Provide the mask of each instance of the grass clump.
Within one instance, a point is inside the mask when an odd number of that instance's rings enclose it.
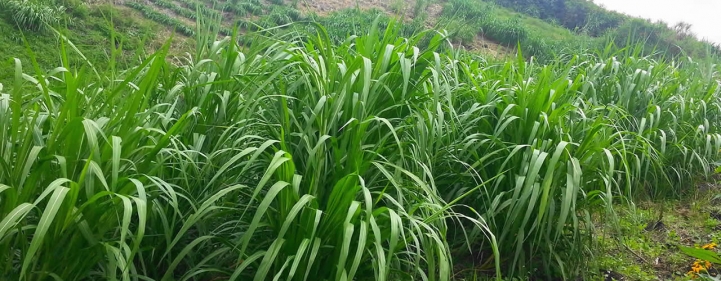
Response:
[[[37,31],[42,30],[46,30],[48,26],[54,26],[60,23],[66,8],[52,1],[32,0],[8,0],[0,2],[0,14],[12,18],[15,23],[20,26],[29,30]]]
[[[195,30],[181,22],[181,21],[177,19],[160,12],[155,11],[150,7],[146,5],[137,2],[127,1],[126,5],[142,13],[146,17],[151,20],[165,25],[169,27],[173,28],[180,33],[186,36],[195,36]]]
[[[233,13],[238,16],[248,16],[252,15],[255,16],[259,16],[263,14],[264,10],[264,5],[258,0],[240,0],[238,1],[229,1],[224,3],[223,10],[234,12]]]
[[[192,0],[179,0],[180,3],[186,8],[192,11],[196,14],[190,19],[195,19],[198,11],[199,11],[201,15],[205,18],[215,19],[220,17],[219,11],[210,8],[203,2]],[[221,7],[213,7],[218,9]]]

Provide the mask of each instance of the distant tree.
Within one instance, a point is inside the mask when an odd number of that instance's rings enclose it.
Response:
[[[695,34],[691,31],[692,25],[688,23],[682,21],[677,23],[673,26],[673,30],[676,32],[678,40],[679,39],[684,39],[690,37],[695,37]]]

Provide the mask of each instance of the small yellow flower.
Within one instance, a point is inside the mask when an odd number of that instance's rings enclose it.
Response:
[[[691,270],[691,272],[697,273],[696,274],[706,270],[709,267],[704,266],[705,264],[704,262],[700,260],[696,260],[693,264]]]
[[[687,271],[687,276],[692,277],[690,278],[695,279],[699,277],[698,273],[706,272],[713,265],[708,261],[706,261],[698,259],[694,261],[690,271],[688,273]],[[712,245],[713,248],[716,245]]]
[[[708,250],[712,250],[716,248],[717,244],[712,242],[712,243],[707,244],[702,246],[702,249]]]

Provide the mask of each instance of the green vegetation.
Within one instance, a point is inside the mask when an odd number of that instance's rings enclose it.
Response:
[[[54,276],[65,279],[150,277],[154,279],[231,277],[265,279],[266,275],[300,279],[335,279],[367,276],[379,280],[425,275],[435,281],[450,276],[450,248],[445,242],[446,218],[453,215],[417,164],[399,154],[385,159],[376,152],[401,150],[399,116],[404,110],[389,103],[391,96],[378,96],[387,86],[398,88],[425,82],[421,71],[406,79],[389,79],[370,88],[373,64],[354,64],[363,57],[346,52],[336,53],[327,41],[318,41],[326,61],[315,61],[315,49],[297,49],[299,42],[258,42],[246,53],[240,53],[230,39],[207,48],[197,60],[211,60],[210,64],[192,62],[173,71],[160,51],[126,73],[116,73],[118,79],[102,79],[92,72],[56,72],[38,80],[42,87],[62,94],[56,99],[22,94],[38,85],[24,84],[19,64],[16,83],[3,98],[3,129],[17,129],[0,148],[4,156],[23,157],[23,161],[3,161],[1,242],[3,258],[10,261],[2,269],[4,277],[34,280]],[[362,79],[347,80],[339,67],[345,64],[365,73]],[[332,71],[333,79],[319,79],[318,62]],[[422,53],[420,71],[434,57],[430,49]],[[398,45],[393,51],[412,54],[412,45]],[[55,255],[63,255],[66,263],[49,263]],[[401,66],[395,57],[391,70],[400,72]],[[291,82],[307,75],[307,85]],[[12,173],[21,166],[32,167],[26,172]],[[37,136],[36,124],[48,130]],[[352,102],[359,97],[368,107]],[[384,46],[377,42],[367,52]],[[38,136],[40,143],[25,142]],[[345,90],[361,91],[359,96]],[[304,107],[310,101],[315,109]],[[418,93],[410,89],[409,97]],[[416,271],[416,266],[429,272]]]
[[[208,8],[204,3],[193,0],[179,0],[179,2],[183,4],[183,6],[189,9],[194,12],[199,11],[204,18],[208,18],[213,19],[219,18],[221,16],[219,12],[215,10]],[[191,19],[195,19],[197,17],[195,12]]]
[[[240,0],[238,1],[229,1],[225,3],[224,10],[231,11],[238,16],[246,16],[253,15],[257,16],[263,14],[263,7],[262,3],[258,0]]]
[[[165,0],[153,0],[150,2],[152,2],[160,7],[161,7],[169,9],[178,15],[179,15],[186,18],[195,20],[197,17],[197,12],[194,10],[190,10],[186,8],[182,7],[171,1]]]
[[[537,59],[543,61],[553,60],[559,55],[565,53],[582,53],[589,49],[598,49],[603,42],[590,37],[576,34],[564,28],[516,13],[488,2],[468,0],[450,0],[444,5],[442,17],[437,25],[440,28],[448,29],[453,35],[452,39],[463,44],[469,44],[476,40],[477,35],[481,35],[503,45],[515,48],[518,44],[526,55],[533,56]]]
[[[707,57],[721,54],[721,45],[708,42],[700,41],[689,32],[689,25],[684,23],[678,24],[672,28],[662,22],[656,22],[628,17],[619,13],[606,10],[598,6],[591,1],[581,0],[491,0],[501,5],[532,16],[550,21],[578,33],[596,37],[612,38],[619,47],[634,46],[640,44],[644,45],[644,54],[650,54],[654,52],[661,52],[666,56],[683,58],[688,56],[701,57]]]
[[[297,1],[127,1],[121,6],[93,4],[78,1],[10,0],[0,3],[0,47],[16,58],[0,67],[0,245],[0,276],[12,280],[497,280],[599,280],[615,274],[635,280],[714,278],[721,211],[721,193],[710,174],[721,162],[721,70],[716,58],[717,46],[697,40],[683,24],[673,28],[607,12],[588,2],[541,0],[520,5],[505,1],[449,0],[430,18],[431,1],[416,1],[408,14],[396,20],[381,9],[346,9],[321,16],[298,11]],[[485,37],[516,51],[504,60],[488,58],[462,49]],[[389,8],[406,13],[399,2]],[[431,19],[438,30],[425,29]]]
[[[425,0],[413,2],[411,15],[413,19],[404,23],[402,35],[411,36],[425,29],[429,21],[434,22],[436,28],[450,31],[452,42],[471,47],[478,40],[489,40],[506,47],[510,53],[519,45],[526,58],[532,57],[543,63],[554,60],[561,54],[593,52],[605,49],[611,41],[615,49],[643,45],[641,55],[660,55],[676,58],[692,57],[701,58],[712,56],[719,53],[718,46],[698,41],[689,31],[689,27],[683,24],[672,30],[663,24],[629,18],[603,9],[588,1],[567,0],[515,1],[498,0],[494,1],[458,0],[444,1],[440,18],[428,18],[427,9],[434,3]],[[166,0],[154,0],[149,4],[129,0],[126,5],[140,12],[147,18],[188,37],[192,42],[196,27],[182,18],[196,21],[199,15],[213,25],[213,29],[223,35],[230,35],[235,25],[243,32],[301,21],[312,20],[326,26],[334,42],[342,42],[349,36],[368,29],[373,19],[381,15],[381,26],[385,26],[393,16],[379,10],[344,10],[320,17],[312,13],[302,14],[297,8],[297,1],[284,1],[262,2],[258,0],[205,1],[187,0],[172,1]],[[97,6],[71,0],[65,0],[57,4],[48,0],[33,0],[34,5],[24,5],[31,15],[43,15],[41,19],[23,16],[22,12],[4,14],[8,18],[15,17],[29,29],[42,29],[47,24],[56,25],[63,20],[57,12],[66,7],[70,15],[65,22],[71,23],[88,21],[88,11],[96,10]],[[391,7],[405,19],[406,13],[402,8],[402,3],[396,1]],[[34,10],[53,11],[45,13],[35,13]],[[75,41],[87,46],[85,40]],[[120,32],[115,35],[121,37],[126,35]],[[427,38],[419,44],[428,43]],[[11,0],[2,3],[17,3]],[[522,12],[512,12],[509,8]]]
[[[119,13],[117,6],[105,5],[88,6],[80,3],[72,4],[66,0],[67,14],[73,16],[72,20],[64,21],[63,25],[55,27],[60,31],[80,49],[88,60],[92,61],[96,68],[103,70],[109,67],[113,53],[117,56],[111,61],[120,69],[136,64],[138,55],[144,56],[147,51],[151,51],[156,48],[158,32],[164,30],[162,26],[144,18],[140,14],[126,8]],[[18,27],[10,17],[0,20],[0,47],[6,55],[0,63],[0,83],[7,84],[13,80],[14,64],[11,58],[19,58],[24,65],[31,66],[30,57],[24,39],[35,55],[39,65],[58,65],[61,58],[58,53],[59,45],[59,39],[54,32],[48,29],[41,31],[26,30],[23,26]],[[83,58],[72,52],[67,55],[72,67],[76,67],[85,64]],[[111,44],[115,40],[115,45]]]
[[[298,10],[291,7],[285,6],[272,6],[267,14],[262,17],[258,22],[258,24],[264,27],[269,28],[280,25],[284,25],[305,19]]]
[[[43,30],[49,25],[55,25],[59,23],[66,8],[51,0],[5,0],[0,3],[0,13],[5,17],[10,17],[18,25],[31,30]]]
[[[179,20],[168,15],[154,10],[146,5],[137,2],[127,1],[126,5],[140,12],[149,19],[159,23],[167,25],[173,27],[177,31],[184,35],[189,36],[194,36],[195,32],[193,28],[189,27]]]
[[[385,28],[391,19],[380,11],[381,10],[374,9],[362,12],[352,9],[348,9],[333,13],[332,13],[327,17],[318,19],[318,23],[326,29],[330,38],[334,44],[339,44],[357,34],[362,34],[364,30],[368,30],[372,23],[376,23],[379,28]]]
[[[719,186],[712,185],[713,189],[699,192],[686,197],[682,200],[672,200],[656,203],[642,201],[639,205],[618,206],[614,208],[619,218],[617,221],[596,222],[601,227],[595,236],[601,250],[597,257],[597,266],[603,269],[610,269],[629,280],[649,281],[654,280],[687,280],[692,276],[707,274],[716,275],[718,265],[708,266],[705,261],[714,262],[715,246],[721,240],[721,216],[718,215],[721,210],[718,199],[713,199],[714,195],[719,196]],[[711,251],[710,255],[702,256],[688,255],[688,247],[693,248],[694,244],[702,252]],[[663,214],[662,223],[658,225],[659,219],[659,209],[674,210]],[[695,266],[699,272],[693,272]],[[695,260],[702,257],[701,261]]]
[[[555,22],[564,27],[572,30],[590,34],[594,36],[600,36],[607,31],[616,27],[628,18],[618,13],[606,10],[589,1],[575,0],[493,0],[493,2],[501,5],[532,16],[538,18]]]
[[[641,56],[641,48],[557,57],[545,66],[519,56],[510,61],[490,62],[450,48],[442,35],[428,30],[403,39],[401,28],[389,21],[385,30],[373,26],[363,35],[335,44],[323,27],[310,35],[294,32],[244,39],[254,43],[241,49],[234,37],[199,47],[177,68],[168,61],[168,45],[125,71],[103,71],[88,65],[78,72],[67,58],[72,46],[61,40],[60,65],[27,66],[16,60],[13,81],[0,89],[0,155],[0,246],[2,275],[15,280],[76,279],[175,280],[247,279],[322,280],[449,280],[458,270],[497,277],[568,279],[587,275],[596,238],[595,217],[614,214],[619,203],[641,198],[660,199],[688,192],[696,177],[711,171],[721,148],[718,116],[721,106],[718,66],[705,62],[672,63]]]

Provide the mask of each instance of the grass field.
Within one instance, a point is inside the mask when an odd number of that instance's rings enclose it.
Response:
[[[453,50],[441,34],[430,30],[404,39],[401,28],[390,21],[386,29],[374,27],[337,44],[321,25],[316,33],[286,32],[281,35],[247,34],[242,47],[234,36],[198,45],[193,53],[170,59],[168,44],[126,68],[76,67],[70,57],[79,57],[70,41],[60,40],[56,63],[47,60],[34,65],[15,60],[11,81],[0,88],[0,256],[0,275],[13,280],[437,280],[516,277],[558,280],[595,276],[585,269],[597,266],[598,238],[605,225],[629,227],[616,217],[637,199],[658,201],[696,192],[694,187],[714,170],[721,148],[719,67],[708,60],[669,62],[640,55],[640,48],[558,56],[544,65],[523,56],[504,61],[488,61],[477,55]]]

